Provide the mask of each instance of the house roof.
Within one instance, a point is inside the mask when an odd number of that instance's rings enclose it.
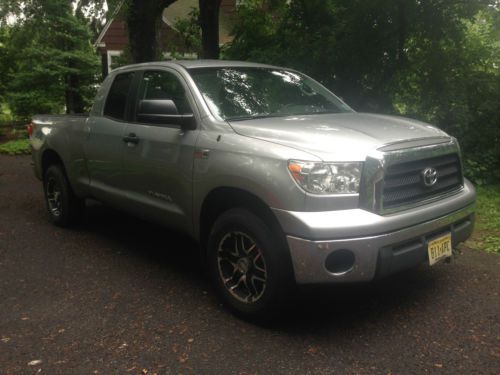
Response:
[[[105,36],[108,31],[108,30],[115,18],[121,8],[122,7],[125,0],[121,0],[121,1],[116,7],[111,16],[101,31],[94,45],[98,47],[102,44],[104,36]]]
[[[173,29],[175,30],[175,25],[178,20],[187,19],[190,13],[193,9],[199,9],[199,0],[178,0],[163,10],[162,21]],[[221,6],[219,21],[219,31],[220,43],[224,44],[232,40],[231,32],[234,25],[234,20],[235,0],[223,0]],[[103,41],[118,13],[123,5],[124,0],[122,0],[115,9],[113,13],[101,31],[94,45],[97,47],[104,47]]]
[[[163,11],[162,18],[163,21],[175,30],[175,24],[180,20],[188,19],[190,14],[194,10],[199,10],[199,0],[177,0],[169,6]],[[224,44],[232,40],[231,34],[235,21],[234,13],[235,9],[235,0],[222,0],[219,18],[219,33],[220,43]]]

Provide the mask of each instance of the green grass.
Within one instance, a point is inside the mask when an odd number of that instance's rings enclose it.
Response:
[[[29,141],[28,139],[18,139],[16,140],[12,140],[2,144],[0,144],[0,153],[11,155],[20,155],[29,154],[31,151]]]
[[[467,244],[477,249],[500,254],[500,185],[495,185],[491,186],[477,187],[477,195],[476,228],[474,234]]]

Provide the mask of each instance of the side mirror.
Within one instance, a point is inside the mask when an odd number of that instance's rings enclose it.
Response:
[[[185,130],[192,130],[196,129],[196,122],[193,114],[179,114],[176,105],[172,100],[160,99],[154,99],[150,100],[142,100],[139,102],[137,114],[137,120],[140,122],[156,124],[162,124],[166,125],[169,124],[178,125]]]

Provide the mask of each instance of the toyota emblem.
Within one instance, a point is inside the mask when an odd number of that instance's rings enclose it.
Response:
[[[424,185],[427,187],[431,187],[435,185],[437,181],[437,170],[434,168],[430,167],[423,170],[422,173]]]

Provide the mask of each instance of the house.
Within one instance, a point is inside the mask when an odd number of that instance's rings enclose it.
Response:
[[[179,20],[188,19],[193,8],[198,9],[198,0],[178,0],[163,10],[158,38],[159,47],[162,52],[165,59],[172,58],[173,53],[188,58],[197,58],[196,50],[194,51],[184,44],[175,26]],[[122,6],[119,6],[102,30],[95,43],[98,52],[101,57],[103,76],[106,76],[112,69],[112,64],[127,48],[129,44],[126,23],[123,16],[119,11]],[[236,6],[239,0],[222,0],[221,3],[219,19],[219,38],[221,45],[232,41],[231,31],[234,23]]]

